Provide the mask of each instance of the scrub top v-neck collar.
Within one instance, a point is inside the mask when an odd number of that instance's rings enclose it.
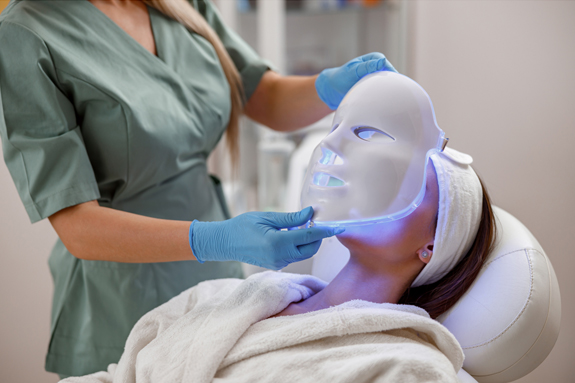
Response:
[[[158,44],[157,28],[155,28],[155,16],[157,11],[153,8],[147,5],[148,14],[156,51],[156,55],[149,51],[141,44],[130,35],[108,16],[88,0],[82,0],[98,14],[98,17],[105,19],[105,23],[112,24],[112,28],[116,30],[123,40],[127,41],[127,43],[134,47],[144,55],[149,56],[154,61],[160,61],[163,65],[167,66],[162,58],[161,49]]]
[[[153,7],[147,6],[149,14],[150,23],[156,48],[156,55],[154,55],[144,47],[125,31],[115,22],[88,0],[77,0],[87,6],[86,10],[90,15],[95,13],[96,16],[104,26],[109,26],[108,30],[104,31],[108,38],[120,41],[131,50],[141,63],[144,66],[151,70],[157,76],[165,78],[169,78],[176,83],[180,82],[181,76],[166,59],[168,59],[163,44],[163,38],[162,31],[165,26],[166,21],[161,13]],[[140,65],[135,61],[130,63],[140,68]]]

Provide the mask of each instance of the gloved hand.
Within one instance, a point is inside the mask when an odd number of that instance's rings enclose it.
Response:
[[[276,270],[283,268],[291,263],[307,259],[314,255],[319,249],[322,239],[328,237],[339,234],[345,230],[341,228],[315,227],[293,230],[281,231],[282,228],[291,228],[303,225],[310,220],[313,214],[313,209],[309,207],[299,212],[291,213],[256,212],[245,213],[229,220],[217,222],[206,222],[194,221],[190,226],[189,239],[192,252],[200,263],[207,261],[225,261],[234,260]]]
[[[352,60],[340,67],[326,69],[322,71],[316,80],[315,84],[317,92],[321,100],[329,106],[331,110],[336,110],[345,95],[356,82],[366,75],[374,72],[384,70],[397,72],[390,62],[388,61],[382,53],[374,52],[359,57]]]

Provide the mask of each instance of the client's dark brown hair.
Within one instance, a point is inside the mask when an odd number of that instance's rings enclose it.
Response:
[[[491,205],[491,200],[480,178],[483,193],[482,212],[477,234],[470,249],[458,264],[446,275],[438,281],[431,284],[410,288],[403,294],[398,303],[414,305],[425,309],[429,314],[434,319],[448,310],[460,299],[473,283],[480,271],[496,240],[496,224]]]

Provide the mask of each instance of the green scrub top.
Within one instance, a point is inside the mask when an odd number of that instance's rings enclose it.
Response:
[[[216,183],[207,173],[206,160],[227,127],[231,107],[229,87],[214,49],[205,39],[150,7],[150,18],[158,54],[154,56],[87,0],[69,1],[30,1],[12,0],[0,16],[0,132],[6,162],[31,221],[39,221],[66,207],[93,200],[106,207],[151,217],[176,220],[222,220],[227,218],[226,208]],[[203,280],[242,276],[241,264],[233,262],[207,262],[202,265],[195,261],[141,264],[80,260],[69,253],[59,240],[51,253],[49,264],[55,286],[52,313],[51,336],[45,369],[64,375],[81,375],[105,369],[109,363],[118,362],[130,329],[143,314]],[[251,96],[269,65],[232,31],[225,27],[209,0],[193,0],[192,4],[208,21],[220,37],[241,75],[247,99]]]

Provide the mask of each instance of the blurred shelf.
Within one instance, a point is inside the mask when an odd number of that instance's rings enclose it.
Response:
[[[363,2],[355,1],[348,2],[317,0],[313,1],[295,0],[286,0],[286,10],[288,15],[292,14],[303,15],[318,15],[339,13],[360,12],[365,12],[387,6],[393,6],[396,1],[392,0],[384,0]],[[238,1],[238,11],[241,13],[255,13],[257,10],[257,0]]]

